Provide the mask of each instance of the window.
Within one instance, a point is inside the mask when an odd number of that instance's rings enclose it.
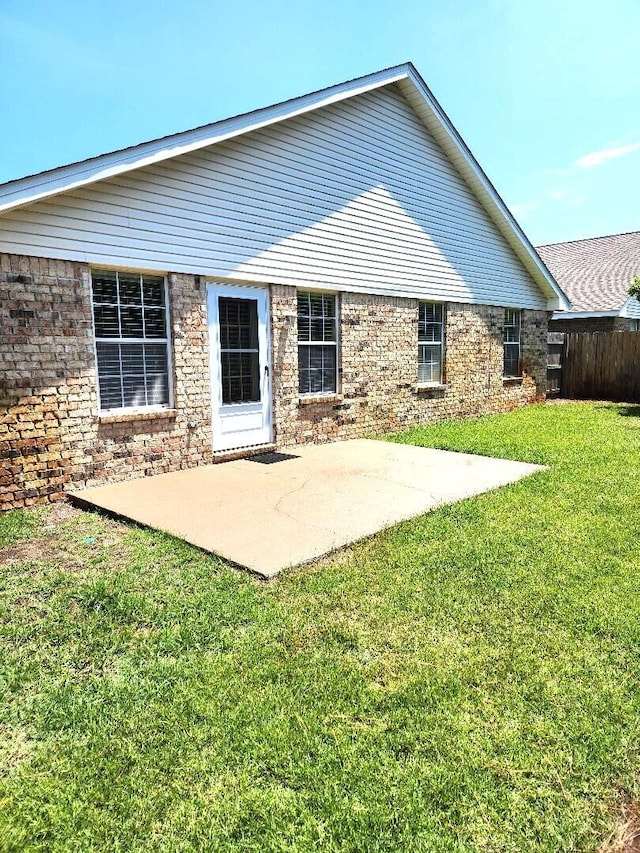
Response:
[[[92,295],[100,406],[101,411],[146,407],[167,407],[169,403],[169,372],[166,293],[164,277],[94,269],[92,273]]]
[[[629,321],[629,329],[630,331],[639,332],[640,330],[640,319],[632,319],[630,320]]]
[[[444,312],[442,304],[420,302],[419,307],[418,330],[418,383],[442,383],[443,379],[444,349],[444,327],[443,318]]]
[[[297,303],[299,394],[334,394],[337,390],[337,299],[335,295],[310,292],[298,292]]]
[[[521,311],[517,309],[510,309],[505,309],[503,332],[503,373],[504,377],[520,377],[520,341],[521,319]]]
[[[218,300],[222,391],[222,404],[234,404],[260,401],[260,379],[258,325],[258,304],[256,299],[228,298],[220,296]]]

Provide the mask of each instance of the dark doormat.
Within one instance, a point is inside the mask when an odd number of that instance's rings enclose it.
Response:
[[[278,452],[270,452],[251,457],[245,461],[256,462],[262,464],[272,464],[298,458],[300,457],[298,455]]]

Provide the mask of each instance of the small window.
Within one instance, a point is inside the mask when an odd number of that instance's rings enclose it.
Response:
[[[228,298],[220,296],[218,300],[220,339],[220,351],[223,404],[235,404],[261,401],[258,329],[258,304],[256,299]]]
[[[629,329],[630,331],[639,332],[640,330],[640,319],[631,319],[629,322]]]
[[[92,299],[95,335],[100,406],[101,411],[133,408],[169,406],[169,383],[168,328],[165,281],[163,277],[94,269],[92,273]]]
[[[418,332],[418,383],[423,384],[443,383],[444,350],[444,312],[442,304],[420,302],[419,307]]]
[[[335,295],[300,291],[297,298],[298,347],[299,389],[300,395],[323,394],[334,394],[337,390],[337,299]]]
[[[505,378],[521,377],[520,361],[521,310],[506,308],[505,310],[503,332],[503,374]]]

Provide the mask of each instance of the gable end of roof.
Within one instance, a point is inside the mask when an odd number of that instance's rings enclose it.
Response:
[[[570,303],[444,111],[412,63],[406,63],[265,108],[190,130],[140,144],[0,185],[0,214],[28,204],[209,146],[255,130],[391,84],[398,84],[406,99],[476,196],[488,215],[547,299],[548,310],[568,310]]]

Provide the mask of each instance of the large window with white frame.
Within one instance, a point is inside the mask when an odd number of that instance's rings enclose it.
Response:
[[[163,276],[99,269],[92,270],[92,298],[100,407],[101,411],[170,406],[169,346],[166,283]]]
[[[521,362],[520,357],[521,335],[521,311],[518,309],[506,308],[504,316],[503,335],[503,376],[507,378],[521,377]]]
[[[318,395],[335,394],[337,390],[338,356],[338,313],[337,296],[332,294],[298,290],[297,299],[298,352],[299,390],[300,395]]]
[[[444,307],[441,303],[420,302],[418,320],[418,384],[442,384],[444,376]]]

